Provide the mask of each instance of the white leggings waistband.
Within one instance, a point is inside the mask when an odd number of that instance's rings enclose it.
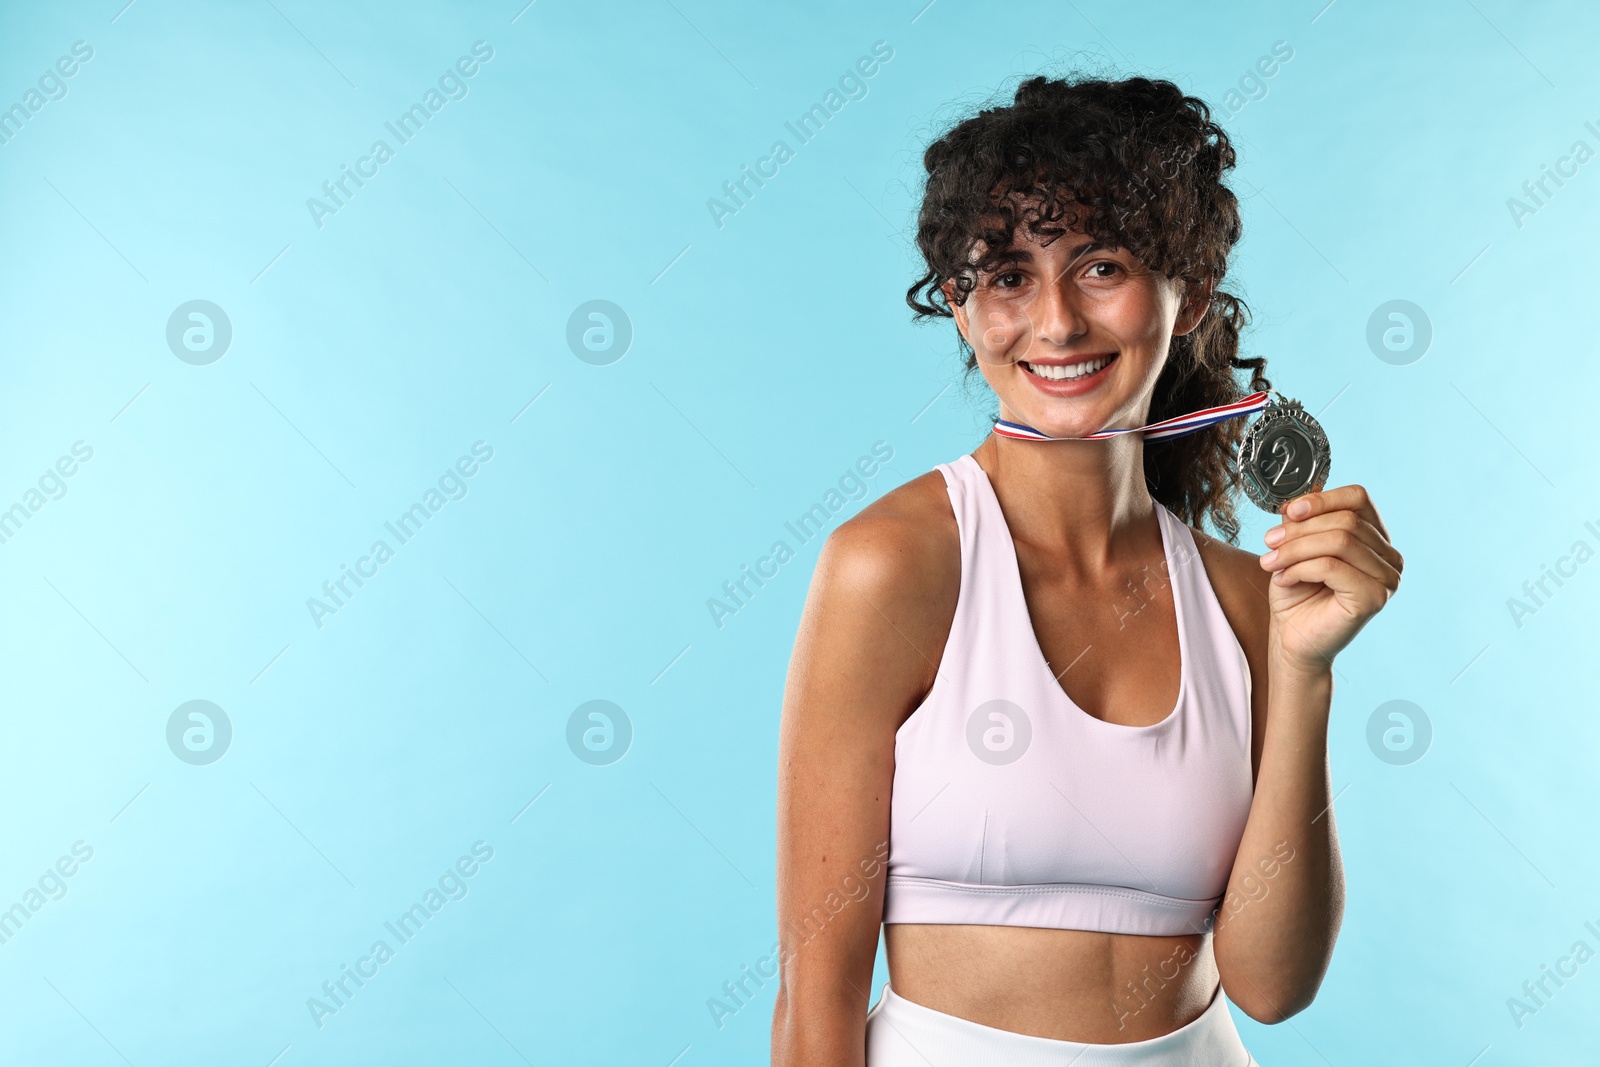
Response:
[[[982,1025],[908,1001],[885,984],[881,997],[867,1015],[866,1062],[870,1067],[1017,1067],[1258,1067],[1238,1035],[1221,988],[1202,1015],[1171,1033],[1143,1041],[1117,1044],[1082,1043],[1025,1035]]]

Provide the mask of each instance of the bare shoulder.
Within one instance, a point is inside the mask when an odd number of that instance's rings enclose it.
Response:
[[[851,664],[859,671],[899,679],[910,695],[918,697],[931,687],[955,611],[960,581],[959,534],[943,477],[936,469],[888,492],[831,532],[822,549],[815,569],[799,642],[836,665]]]
[[[1259,617],[1263,623],[1267,618],[1267,586],[1273,575],[1261,568],[1261,556],[1190,526],[1189,533],[1194,534],[1195,544],[1205,562],[1206,573],[1222,604],[1222,609],[1237,630],[1242,622],[1248,623],[1252,617]],[[1240,620],[1234,617],[1234,606],[1228,600],[1236,601]]]
[[[884,494],[833,531],[825,544],[818,570],[824,563],[851,578],[869,583],[875,591],[893,595],[909,592],[912,587],[937,583],[941,572],[953,569],[959,579],[959,535],[943,478],[938,471],[930,471]]]
[[[1191,528],[1195,543],[1218,601],[1245,655],[1252,680],[1251,716],[1252,720],[1252,782],[1259,773],[1268,713],[1268,642],[1271,619],[1269,597],[1270,574],[1261,567],[1256,554]]]
[[[1223,611],[1252,664],[1264,663],[1270,618],[1269,601],[1269,586],[1271,575],[1260,566],[1258,555],[1190,527],[1211,584]]]
[[[916,626],[918,617],[949,603],[943,619],[946,631],[954,610],[960,575],[959,534],[943,477],[937,470],[928,472],[888,492],[831,532],[818,561],[816,583],[844,584],[885,615],[892,624]]]

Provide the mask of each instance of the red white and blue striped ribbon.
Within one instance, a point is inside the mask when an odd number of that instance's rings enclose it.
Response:
[[[996,421],[994,434],[1014,439],[1042,441],[1059,440],[1098,440],[1135,432],[1142,433],[1147,441],[1165,440],[1183,436],[1236,417],[1257,412],[1266,407],[1269,401],[1269,392],[1263,391],[1251,394],[1231,403],[1164,420],[1144,427],[1111,429],[1102,430],[1082,438],[1055,438],[1026,425],[1002,420]]]

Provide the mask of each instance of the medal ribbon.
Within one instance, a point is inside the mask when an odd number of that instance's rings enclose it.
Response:
[[[995,423],[994,433],[1011,439],[1040,441],[1057,440],[1101,440],[1127,433],[1139,432],[1143,434],[1146,441],[1166,440],[1186,435],[1236,417],[1261,411],[1269,404],[1269,392],[1263,391],[1250,394],[1236,401],[1168,419],[1143,427],[1101,430],[1082,438],[1056,438],[1023,424],[1000,420]]]

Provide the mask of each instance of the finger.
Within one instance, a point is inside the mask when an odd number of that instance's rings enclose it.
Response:
[[[1388,533],[1365,488],[1358,483],[1301,495],[1288,503],[1280,510],[1283,516],[1290,519],[1301,520],[1320,514],[1343,509],[1353,510],[1387,538]]]
[[[1332,530],[1345,530],[1357,536],[1398,572],[1403,570],[1403,557],[1375,527],[1350,510],[1340,510],[1317,515],[1302,521],[1285,520],[1282,525],[1267,531],[1264,540],[1269,548],[1281,549],[1284,543],[1307,534]]]
[[[1336,559],[1351,565],[1392,592],[1396,590],[1400,582],[1400,572],[1363,541],[1347,531],[1331,530],[1297,538],[1284,543],[1279,549],[1260,558],[1263,569],[1280,572],[1318,557]]]
[[[1330,529],[1293,538],[1282,543],[1279,548],[1261,558],[1261,565],[1266,569],[1281,572],[1301,563],[1318,558],[1334,558],[1352,565],[1391,591],[1397,588],[1400,580],[1399,571],[1356,534],[1344,529]]]
[[[1327,556],[1319,556],[1299,563],[1273,575],[1272,582],[1281,586],[1288,586],[1301,582],[1321,584],[1336,593],[1354,599],[1376,611],[1385,604],[1391,591],[1363,570],[1341,559]]]

